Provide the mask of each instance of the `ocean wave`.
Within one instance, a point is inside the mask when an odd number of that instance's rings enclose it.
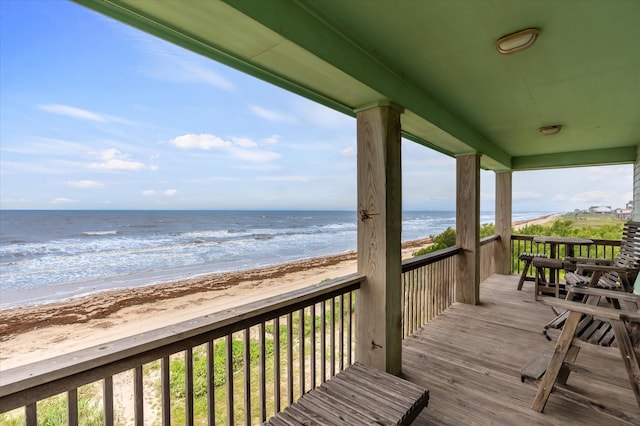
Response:
[[[111,230],[107,231],[88,231],[82,232],[83,235],[92,236],[98,236],[113,235],[117,235],[119,231],[115,230]]]

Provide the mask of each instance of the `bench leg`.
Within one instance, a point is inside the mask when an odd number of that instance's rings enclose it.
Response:
[[[636,354],[624,322],[619,320],[612,320],[611,324],[613,328],[620,352],[628,374],[633,392],[635,396],[638,407],[640,408],[640,362]]]
[[[578,325],[581,317],[581,313],[572,311],[569,314],[562,332],[558,339],[554,352],[551,358],[545,374],[538,386],[537,393],[531,408],[539,412],[543,411],[552,390],[555,384],[565,359],[568,353]]]
[[[521,290],[526,279],[528,271],[532,262],[532,259],[526,259],[525,262],[521,276],[519,280],[517,290]]]

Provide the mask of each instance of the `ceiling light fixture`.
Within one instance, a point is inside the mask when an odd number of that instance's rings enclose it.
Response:
[[[499,53],[506,55],[512,54],[526,49],[533,45],[539,33],[539,30],[535,28],[529,28],[501,37],[496,43],[496,47]]]
[[[559,133],[562,127],[562,125],[550,125],[552,126],[548,126],[540,127],[539,129],[540,133],[546,136],[547,135],[553,135]]]

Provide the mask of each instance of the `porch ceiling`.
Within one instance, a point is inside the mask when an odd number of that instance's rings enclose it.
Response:
[[[482,166],[494,170],[518,170],[634,162],[640,133],[640,1],[609,0],[576,2],[551,0],[525,1],[502,0],[412,1],[277,0],[175,1],[137,0],[73,0],[123,22],[351,115],[355,109],[382,101],[392,101],[406,108],[402,120],[404,136],[449,155],[482,152]],[[541,34],[532,49],[503,57],[495,50],[495,41],[502,36],[529,27],[539,28]],[[545,137],[537,131],[540,126],[562,124],[561,133]]]

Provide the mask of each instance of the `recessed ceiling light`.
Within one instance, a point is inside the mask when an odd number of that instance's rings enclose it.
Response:
[[[552,126],[548,126],[540,127],[539,130],[543,135],[553,135],[559,133],[562,127],[562,125],[550,125]]]
[[[529,28],[501,37],[496,43],[496,47],[499,53],[506,55],[512,54],[526,49],[533,45],[539,33],[539,30],[535,28]]]

